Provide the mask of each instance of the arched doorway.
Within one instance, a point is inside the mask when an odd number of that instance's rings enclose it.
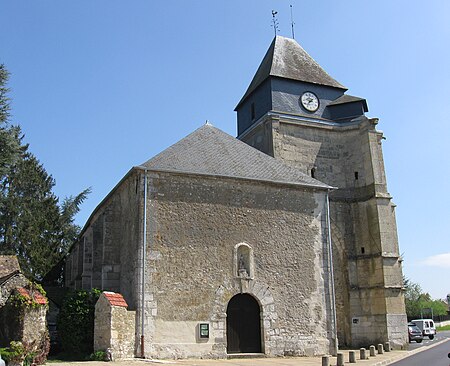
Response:
[[[229,301],[227,309],[227,353],[261,353],[261,324],[260,307],[255,298],[247,294],[237,294]]]

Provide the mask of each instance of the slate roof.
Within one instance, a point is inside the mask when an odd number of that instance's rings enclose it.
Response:
[[[184,173],[202,175],[228,177],[240,179],[246,179],[277,183],[300,185],[327,189],[332,187],[310,177],[299,170],[269,156],[207,123],[184,138],[140,166],[151,170]]]
[[[248,88],[236,108],[260,85],[270,76],[283,78],[333,87],[346,90],[347,88],[331,77],[295,40],[276,35],[270,46]]]
[[[105,292],[107,291],[103,292],[104,295],[108,301],[112,306],[127,307],[129,307],[128,306],[125,300],[121,294],[112,292]]]
[[[19,273],[20,272],[20,268],[17,257],[13,255],[0,255],[0,279],[7,277],[15,273]]]
[[[340,97],[328,104],[328,106],[340,105],[343,104],[355,102],[362,102],[366,113],[368,110],[367,103],[366,99],[354,96],[344,94]]]

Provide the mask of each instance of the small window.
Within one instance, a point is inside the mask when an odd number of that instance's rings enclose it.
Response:
[[[355,171],[354,174],[355,180],[358,180],[359,176],[359,175],[358,171]]]
[[[364,254],[365,254],[365,247],[361,247],[361,253]]]
[[[254,120],[256,116],[255,111],[255,106],[253,101],[251,104],[251,119]]]
[[[313,167],[310,172],[312,178],[315,178],[316,172],[316,167]]]

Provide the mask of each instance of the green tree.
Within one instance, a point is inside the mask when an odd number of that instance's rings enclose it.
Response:
[[[19,158],[20,154],[23,150],[20,139],[20,129],[21,128],[9,125],[10,110],[10,102],[8,95],[9,89],[6,87],[9,75],[3,64],[0,64],[0,179],[3,178],[7,171]]]
[[[17,254],[22,271],[29,277],[39,281],[57,263],[61,260],[78,234],[80,229],[73,221],[80,206],[89,193],[90,189],[85,190],[76,196],[67,198],[60,205],[58,198],[52,191],[55,184],[54,179],[48,174],[43,166],[33,154],[28,151],[28,145],[23,145],[20,127],[16,126],[10,126],[8,121],[10,108],[6,84],[9,75],[2,64],[0,68],[0,254]]]
[[[447,311],[445,302],[441,300],[433,300],[428,293],[424,293],[422,289],[419,284],[413,282],[408,279],[404,278],[405,296],[405,303],[407,316],[414,318],[419,318],[423,315],[425,317],[431,317],[431,312],[434,315],[446,315]]]
[[[75,197],[64,200],[63,205],[59,207],[57,198],[52,191],[54,184],[53,178],[47,174],[44,168],[31,153],[25,152],[19,161],[12,167],[7,175],[3,180],[0,188],[2,212],[0,214],[0,238],[2,246],[2,252],[17,254],[23,272],[29,277],[39,280],[62,258],[79,232],[79,228],[73,224],[73,216],[78,212],[78,208],[89,192],[89,190],[85,190]]]

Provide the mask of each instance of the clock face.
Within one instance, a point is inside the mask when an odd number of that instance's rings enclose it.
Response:
[[[310,92],[306,92],[302,94],[301,99],[302,106],[308,111],[313,112],[317,111],[319,107],[319,100],[317,96],[314,93]]]

